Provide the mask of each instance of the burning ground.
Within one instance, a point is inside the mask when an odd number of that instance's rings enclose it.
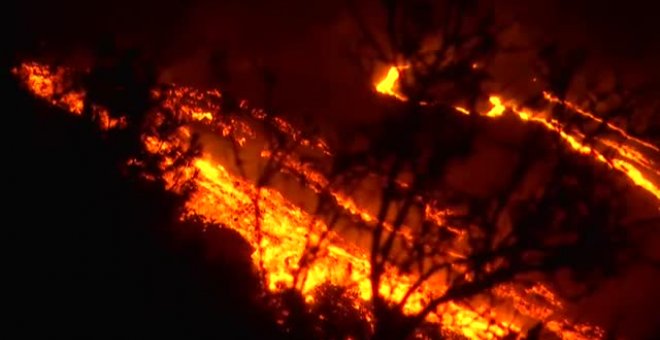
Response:
[[[255,284],[236,300],[229,297],[241,289],[231,285],[205,302],[204,294],[180,298],[191,303],[185,313],[196,308],[192,300],[208,306],[181,322],[204,333],[212,332],[214,318],[205,312],[217,308],[231,314],[219,300],[252,301],[254,296],[280,296],[272,310],[248,303],[224,327],[240,329],[238,320],[255,320],[266,333],[249,336],[290,336],[307,326],[328,332],[332,311],[318,312],[328,295],[338,291],[345,310],[356,320],[349,337],[360,338],[397,324],[398,320],[423,318],[416,331],[479,338],[513,337],[540,331],[543,337],[598,338],[612,330],[612,322],[581,316],[579,306],[564,298],[570,295],[572,279],[506,275],[516,257],[503,252],[476,265],[485,239],[495,248],[521,239],[501,240],[518,225],[528,225],[528,247],[566,245],[567,256],[550,252],[555,264],[592,275],[581,266],[611,260],[606,246],[617,244],[593,231],[582,241],[586,250],[571,253],[572,234],[556,232],[544,238],[531,233],[535,224],[546,226],[610,226],[610,215],[625,221],[654,220],[658,203],[658,149],[637,126],[602,119],[594,108],[577,104],[553,89],[536,89],[540,96],[531,102],[513,91],[495,87],[475,102],[436,103],[409,90],[419,76],[415,59],[400,58],[375,68],[347,86],[363,96],[354,109],[367,102],[377,105],[379,116],[365,132],[348,128],[310,129],[299,116],[281,114],[287,99],[306,104],[306,98],[327,98],[321,95],[267,93],[274,80],[265,72],[266,99],[245,101],[234,97],[232,93],[254,94],[225,83],[220,89],[172,85],[177,73],[195,74],[186,68],[160,71],[161,83],[134,81],[135,95],[112,99],[118,88],[87,87],[85,66],[71,69],[23,61],[13,65],[12,87],[17,78],[36,100],[18,91],[17,100],[29,112],[70,112],[62,137],[39,121],[60,121],[37,114],[34,125],[38,141],[88,134],[71,140],[72,145],[99,137],[101,142],[75,148],[89,155],[106,149],[94,158],[110,170],[119,166],[120,177],[137,187],[148,186],[160,194],[145,195],[142,189],[128,201],[137,209],[131,214],[148,221],[158,209],[168,213],[159,223],[167,229],[144,230],[152,222],[114,230],[115,211],[123,211],[116,201],[92,200],[90,212],[84,198],[98,195],[82,189],[69,210],[64,202],[53,205],[53,211],[80,211],[80,225],[103,215],[109,240],[128,240],[136,259],[150,264],[186,262],[199,270],[189,276],[213,287],[235,274]],[[73,165],[69,166],[52,151],[48,164],[64,164],[61,172],[39,174],[39,156],[26,161],[34,171],[32,192],[66,192],[77,176],[93,183],[104,180]],[[511,207],[520,201],[552,198],[555,191],[561,199],[559,213],[536,214],[531,207],[519,206],[521,215],[537,216],[529,225]],[[154,280],[146,272],[167,281],[168,270],[136,266],[127,258],[114,268],[125,276]],[[305,84],[317,90],[297,57],[280,65],[293,64],[285,83]],[[490,207],[482,202],[505,187],[510,178],[520,178],[519,191],[513,200],[495,199]],[[558,163],[566,174],[554,189],[541,189]],[[168,301],[156,291],[148,294],[133,292],[123,303],[144,299]],[[176,301],[149,320],[176,320]],[[208,263],[240,263],[219,270],[223,275],[205,277]],[[415,163],[442,170],[426,178],[415,173]],[[387,157],[397,152],[406,149],[400,170]],[[422,124],[396,116],[398,112],[412,112],[424,119]],[[112,187],[124,188],[114,179],[99,191],[114,199]],[[520,257],[525,264],[536,264],[533,252],[521,252]],[[330,111],[340,112],[331,100],[313,104]],[[536,156],[537,162],[526,172],[515,168]],[[415,252],[432,254],[426,262],[411,261]],[[319,67],[322,73],[345,68],[344,64]],[[379,208],[388,196],[394,203],[390,212]],[[626,203],[610,205],[607,197],[617,196]],[[103,250],[83,249],[79,252],[105,256]],[[156,245],[148,245],[149,235],[162,235]],[[126,318],[140,324],[140,310]],[[142,110],[149,111],[144,121],[133,118]],[[42,248],[59,255],[54,245],[40,244]],[[197,290],[174,279],[184,292]],[[100,329],[102,322],[87,322],[90,329]],[[474,62],[470,67],[476,75],[483,65]],[[53,239],[63,239],[53,228],[48,234]],[[403,316],[382,314],[391,307]],[[25,153],[35,155],[42,141]],[[439,166],[436,162],[444,156],[452,160]],[[146,282],[142,286],[146,292],[156,285]],[[164,204],[165,196],[181,202]],[[94,75],[113,80],[112,73]],[[384,145],[380,155],[372,145]],[[204,288],[199,291],[216,292],[223,289]],[[361,133],[366,140],[351,140]],[[439,159],[435,145],[442,145]],[[251,268],[258,274],[250,280]],[[32,282],[50,282],[44,277]],[[44,292],[44,300],[55,298]]]
[[[299,148],[298,154],[309,153],[319,157],[331,157],[333,152],[321,138],[307,136],[279,117],[271,118],[262,110],[250,108],[247,102],[239,103],[239,115],[222,114],[222,96],[220,91],[199,91],[189,88],[168,86],[152,94],[160,99],[161,107],[156,109],[156,124],[162,124],[164,117],[160,110],[169,112],[186,124],[167,136],[143,134],[144,149],[149,153],[162,155],[159,166],[163,172],[162,179],[166,188],[176,191],[182,190],[181,184],[192,178],[196,188],[187,200],[182,218],[201,216],[205,220],[223,224],[236,231],[255,249],[252,258],[254,265],[261,270],[268,289],[275,292],[290,288],[300,289],[308,303],[313,303],[319,287],[328,282],[354,292],[356,308],[371,299],[370,262],[364,249],[345,237],[356,228],[374,228],[375,212],[363,207],[339,188],[329,191],[335,205],[342,209],[346,226],[334,230],[310,211],[291,202],[300,192],[288,197],[272,188],[254,186],[266,167],[246,171],[236,160],[262,158],[268,163],[278,160],[283,168],[276,169],[303,180],[306,191],[313,196],[329,189],[328,180],[321,173],[295,159],[300,156],[270,152],[264,137],[259,137],[258,127],[279,131]],[[525,288],[502,284],[494,290],[499,303],[479,301],[474,306],[451,302],[439,306],[428,318],[430,322],[440,323],[445,330],[472,338],[502,337],[510,333],[518,333],[540,321],[551,331],[563,338],[590,338],[602,336],[602,331],[593,326],[576,324],[562,317],[563,303],[546,286],[539,284]],[[85,94],[68,89],[66,85],[71,72],[61,68],[54,69],[34,63],[26,63],[13,71],[37,96],[76,115],[82,114]],[[482,116],[493,118],[503,116],[506,112],[518,115],[521,120],[536,122],[561,137],[571,149],[624,174],[632,182],[656,197],[658,189],[635,166],[619,167],[600,153],[580,143],[578,138],[565,132],[558,123],[543,119],[543,113],[534,113],[510,104],[507,108],[499,97],[490,96],[491,106]],[[440,282],[417,285],[415,277],[391,267],[386,269],[380,289],[382,296],[394,303],[404,303],[403,311],[414,315],[424,308],[424,301],[443,294],[444,290]],[[191,131],[197,128],[224,139],[222,148],[240,150],[225,156],[206,154],[182,167],[171,167],[190,146]],[[643,170],[653,170],[644,154],[653,151],[655,147],[621,132],[620,137],[629,142],[620,150],[612,157],[623,157]],[[106,110],[97,106],[92,117],[100,129],[108,131],[125,128],[126,122],[122,117],[111,118]],[[442,221],[448,213],[427,204],[423,218],[460,236],[462,230],[452,228]],[[388,77],[374,85],[379,92],[405,100],[394,92],[396,82],[390,70]],[[309,255],[310,246],[319,247],[309,265],[301,267],[301,259]],[[415,230],[399,229],[402,240],[414,237]],[[548,93],[548,105],[573,105],[559,102]],[[456,108],[456,115],[470,114],[465,109]],[[363,317],[369,320],[373,317],[365,309]],[[452,256],[461,258],[460,246]],[[603,142],[606,146],[617,147],[614,143]],[[577,111],[581,115],[594,119],[586,113]]]

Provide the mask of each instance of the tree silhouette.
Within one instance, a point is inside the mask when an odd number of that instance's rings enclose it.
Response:
[[[185,122],[172,110],[152,111],[159,103],[152,90],[168,91],[156,83],[152,62],[136,51],[117,50],[109,43],[101,48],[95,66],[80,82],[87,92],[85,123],[78,127],[58,110],[37,103],[11,82],[11,97],[31,140],[19,147],[25,157],[18,177],[27,186],[13,193],[22,209],[31,208],[35,192],[40,196],[36,207],[44,213],[34,217],[18,214],[19,246],[11,252],[21,258],[16,275],[33,284],[15,289],[19,296],[12,305],[20,316],[31,317],[63,334],[76,328],[67,320],[82,320],[83,327],[73,333],[83,335],[114,327],[117,337],[139,325],[134,334],[200,336],[215,334],[220,324],[225,334],[264,338],[355,338],[398,339],[421,335],[430,338],[454,337],[426,320],[449,301],[465,305],[478,297],[498,298],[496,290],[506,284],[526,286],[541,282],[554,288],[565,297],[579,297],[593,290],[603,277],[613,275],[640,256],[630,235],[632,223],[626,219],[625,187],[613,185],[612,175],[586,158],[568,151],[557,136],[541,128],[505,120],[495,122],[475,114],[487,99],[488,64],[500,50],[492,12],[473,1],[448,1],[437,3],[426,1],[382,1],[386,25],[376,33],[353,7],[370,60],[401,67],[400,91],[407,100],[383,99],[384,118],[378,124],[346,130],[326,168],[327,186],[321,187],[316,215],[332,227],[347,214],[339,207],[329,189],[371,193],[375,221],[354,223],[370,233],[369,261],[372,301],[358,303],[354,290],[330,285],[318,287],[311,303],[294,288],[270,295],[264,290],[251,261],[252,250],[236,232],[198,220],[178,221],[178,212],[192,187],[188,181],[175,194],[140,178],[145,174],[160,181],[164,174],[187,164],[200,153],[194,133],[185,149],[148,153],[143,148],[145,134],[172,143]],[[514,134],[513,141],[498,142],[515,157],[478,169],[468,169],[476,179],[506,164],[497,184],[483,190],[455,182],[457,164],[467,162],[478,150],[482,138],[507,127]],[[265,187],[284,167],[285,161],[316,135],[311,129],[293,137],[278,127],[274,114],[259,120],[270,155],[256,181],[257,188]],[[540,49],[538,56],[544,66],[540,80],[562,100],[566,98],[573,76],[585,60],[582,52],[563,53],[554,46]],[[127,128],[96,133],[91,123],[102,119],[96,104],[108,110],[113,119],[126,118]],[[397,299],[382,292],[392,271],[415,279]],[[587,133],[563,106],[557,105],[550,114],[585,132],[585,141],[601,134],[603,125]],[[309,243],[293,285],[296,289],[304,275],[304,266],[323,254],[319,241]],[[243,114],[240,102],[228,96],[222,98],[222,112]],[[542,321],[526,331],[529,339],[541,337],[545,326]],[[626,118],[631,102],[624,101],[610,116]],[[423,293],[422,307],[411,314],[405,306]],[[237,168],[242,169],[238,140],[231,135]],[[259,195],[254,196],[255,220],[260,224]],[[268,87],[277,84],[271,73],[263,72]],[[44,306],[44,313],[36,316],[25,310]],[[537,104],[543,96],[539,94],[522,102]],[[469,109],[471,115],[459,115],[456,106]],[[66,305],[73,306],[73,312],[62,313]],[[140,167],[126,167],[129,160]],[[28,300],[20,310],[21,298]]]
[[[635,251],[622,194],[626,189],[613,184],[613,177],[605,168],[569,151],[558,137],[540,127],[525,127],[517,141],[503,146],[516,155],[498,187],[489,191],[475,192],[451,183],[452,166],[471,157],[479,136],[487,135],[493,121],[476,115],[464,116],[456,112],[455,105],[466,107],[472,112],[485,100],[484,83],[488,78],[487,64],[497,51],[497,30],[493,23],[492,13],[471,2],[445,1],[436,7],[427,1],[384,1],[385,25],[381,32],[374,32],[356,10],[356,17],[371,56],[389,65],[398,65],[402,72],[400,90],[406,101],[392,99],[385,109],[390,113],[378,124],[345,132],[328,175],[332,184],[351,192],[370,191],[377,199],[374,223],[366,223],[365,228],[371,230],[370,251],[372,299],[371,306],[374,318],[373,339],[397,339],[409,337],[441,306],[449,302],[465,302],[477,296],[492,295],[493,289],[505,284],[526,284],[541,282],[557,287],[571,287],[560,291],[564,297],[578,297],[594,289],[604,276],[613,275],[633,261]],[[582,52],[559,53],[556,47],[545,47],[539,51],[540,62],[546,66],[539,80],[564,99],[573,78],[585,58]],[[381,292],[389,270],[414,274],[417,279],[401,298],[393,300]],[[426,285],[447,287],[424,300],[422,308],[411,315],[404,314],[404,307]],[[566,108],[555,106],[552,117],[569,120]],[[529,338],[538,336],[540,325],[530,330]],[[571,274],[568,280],[558,278],[563,271]],[[322,204],[333,205],[332,199],[322,200]],[[475,170],[475,176],[489,169]],[[432,17],[437,14],[443,16],[441,21]],[[528,102],[538,102],[540,94]],[[435,43],[426,43],[430,35]]]

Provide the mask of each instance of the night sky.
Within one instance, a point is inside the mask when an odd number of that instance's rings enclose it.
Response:
[[[40,55],[55,52],[65,60],[84,60],[88,49],[98,43],[101,38],[113,37],[126,46],[137,46],[151,55],[160,65],[162,79],[201,86],[214,86],[218,84],[256,102],[263,100],[263,68],[273,71],[277,81],[274,95],[276,107],[282,111],[330,117],[350,118],[371,116],[368,102],[370,78],[382,70],[365,67],[357,56],[357,29],[343,1],[314,1],[312,5],[302,0],[277,2],[252,0],[242,1],[131,1],[93,2],[74,0],[55,2],[28,0],[17,5],[15,36],[26,50]],[[622,1],[604,5],[596,1],[534,1],[505,0],[497,2],[498,18],[513,29],[529,46],[541,42],[560,41],[562,46],[584,48],[590,55],[590,66],[597,72],[614,70],[648,80],[660,80],[660,68],[655,61],[660,59],[660,29],[656,24],[657,5],[642,0]],[[357,1],[361,13],[377,22],[381,13],[375,1]],[[495,70],[516,76],[514,81],[529,77],[528,71],[513,70]]]

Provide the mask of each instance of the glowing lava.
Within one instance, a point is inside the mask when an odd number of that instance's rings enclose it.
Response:
[[[300,290],[308,300],[314,300],[313,289],[328,282],[354,289],[365,303],[371,299],[370,264],[366,251],[348,242],[317,218],[294,204],[278,191],[265,187],[259,188],[249,181],[233,174],[209,156],[204,156],[186,167],[165,172],[164,179],[170,189],[177,190],[182,179],[194,179],[197,188],[186,204],[186,215],[198,215],[208,220],[223,224],[239,232],[256,250],[253,256],[254,265],[263,270],[267,287],[272,290],[293,287]],[[234,140],[241,146],[256,138],[256,134],[249,124],[235,116],[221,114],[218,102],[222,96],[218,90],[202,91],[181,87],[174,87],[157,95],[162,96],[162,108],[173,111],[184,121],[203,125],[223,136]],[[523,327],[521,320],[504,320],[486,303],[474,308],[450,302],[440,306],[428,320],[442,324],[445,329],[476,339],[500,338],[512,333],[519,333]],[[585,325],[572,325],[565,319],[556,316],[563,306],[547,288],[538,284],[524,293],[542,296],[548,306],[537,306],[511,287],[501,285],[496,292],[499,296],[510,297],[516,310],[534,319],[544,321],[549,329],[566,339],[584,339],[602,336],[598,329]],[[35,95],[53,104],[77,113],[82,112],[84,92],[69,96],[61,86],[65,74],[36,64],[25,64],[15,72]],[[186,150],[190,132],[186,126],[180,128],[171,136],[142,136],[146,152],[164,155],[162,170],[175,163],[173,157]],[[418,278],[414,274],[402,273],[396,268],[386,266],[379,292],[392,303],[400,302]],[[444,293],[446,287],[426,282],[417,288],[403,306],[403,312],[414,315],[425,307],[425,302]],[[274,127],[302,145],[310,146],[327,155],[332,154],[324,141],[306,137],[281,118],[273,117]],[[332,194],[338,205],[367,224],[375,219],[368,211],[358,206],[349,196],[333,190]],[[291,159],[285,162],[285,169],[304,175],[313,190],[326,186],[327,181],[322,175]],[[379,91],[396,96],[393,88],[398,78],[398,70],[393,68]],[[501,116],[507,109],[516,112],[498,97],[490,97],[494,106],[492,116]],[[262,110],[249,110],[243,101],[240,105],[252,119],[263,120],[266,116]],[[302,264],[310,245],[318,245],[319,252],[312,262]],[[442,220],[444,213],[426,206],[426,218],[430,220]],[[518,115],[526,120],[541,119],[521,110]],[[578,152],[593,154],[593,150],[587,149],[575,141]],[[270,157],[268,151],[262,150],[261,157]],[[548,123],[548,128],[559,126]]]
[[[660,175],[657,165],[646,156],[643,150],[654,152],[660,151],[658,147],[650,143],[629,135],[622,129],[580,108],[576,105],[567,101],[563,101],[548,92],[544,92],[544,97],[549,103],[560,104],[586,118],[605,125],[611,130],[616,132],[624,140],[620,142],[609,138],[601,137],[596,138],[596,143],[587,143],[582,133],[569,131],[556,119],[548,118],[548,112],[536,112],[522,107],[513,100],[503,101],[500,96],[492,95],[488,99],[492,107],[483,116],[494,118],[501,117],[507,112],[513,113],[521,120],[536,123],[555,133],[572,149],[624,174],[632,182],[653,195],[656,199],[660,201],[660,189],[652,177]],[[392,66],[384,79],[376,84],[376,91],[383,94],[389,95],[401,100],[406,100],[406,98],[398,94],[395,90],[399,76],[399,68]],[[455,107],[458,113],[471,114],[468,110],[462,107]],[[600,151],[595,145],[599,143],[605,151]],[[634,145],[640,145],[639,149]]]
[[[401,100],[406,100],[406,97],[396,91],[397,82],[400,76],[399,69],[404,67],[390,67],[385,77],[381,81],[376,84],[376,90],[380,93],[387,95],[389,95]]]

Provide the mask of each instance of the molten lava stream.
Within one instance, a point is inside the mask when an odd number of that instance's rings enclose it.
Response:
[[[256,264],[263,263],[269,288],[275,290],[293,286],[295,272],[299,269],[297,265],[305,250],[307,238],[318,238],[328,227],[291,203],[277,191],[265,188],[258,191],[251,183],[233,176],[223,167],[206,159],[199,159],[194,165],[201,171],[197,181],[199,188],[185,206],[188,211],[227,225],[236,230],[258,249],[253,259]],[[368,301],[371,297],[371,288],[369,279],[370,265],[367,255],[359,249],[342,240],[337,234],[331,233],[330,243],[324,256],[319,256],[308,268],[307,276],[301,290],[309,299],[313,299],[311,292],[325,282],[356,288],[361,299]],[[440,307],[430,320],[441,322],[445,328],[472,338],[486,339],[503,336],[510,331],[519,331],[520,327],[503,322],[495,323],[490,320],[495,316],[491,314],[485,317],[474,311],[453,303],[449,303]],[[399,275],[394,268],[387,268],[380,291],[383,296],[394,302],[398,302],[417,279],[408,275]],[[423,309],[425,300],[443,293],[443,289],[425,284],[416,291],[403,308],[407,314],[413,314]],[[253,201],[257,196],[261,217],[261,228],[262,236],[258,242]]]
[[[328,231],[327,226],[287,200],[282,194],[271,188],[257,189],[252,183],[229,173],[222,165],[216,164],[208,156],[195,161],[190,167],[180,170],[179,174],[165,173],[164,178],[170,187],[175,189],[178,175],[188,178],[198,169],[199,175],[195,178],[197,189],[186,204],[186,211],[223,224],[237,231],[257,249],[253,256],[254,263],[264,270],[268,289],[277,290],[294,285],[294,273],[299,272],[298,263],[304,253],[308,239],[316,242]],[[354,288],[362,300],[367,301],[371,298],[370,265],[365,251],[343,240],[338,234],[330,231],[320,255],[307,269],[306,279],[297,288],[309,299],[313,299],[312,290],[326,282]],[[188,88],[176,87],[166,95],[163,105],[182,117],[188,117],[190,121],[208,122],[219,119],[220,133],[225,136],[232,134],[242,146],[248,138],[254,138],[254,132],[246,123],[234,118],[221,119],[217,114],[219,109],[215,101],[221,94],[216,90],[201,92]],[[485,339],[502,337],[511,331],[518,332],[521,328],[520,324],[500,320],[486,303],[476,311],[451,302],[440,306],[435,314],[430,315],[430,321],[439,322],[447,329],[471,338]],[[84,92],[65,92],[66,73],[61,70],[52,73],[49,68],[35,64],[24,64],[16,73],[36,95],[55,105],[68,109],[73,113],[82,112]],[[540,285],[533,288],[555,306],[551,309],[536,307],[511,287],[501,286],[499,295],[511,297],[516,308],[539,320],[545,321],[548,328],[564,338],[583,339],[594,330],[585,325],[572,325],[566,320],[549,317],[562,307],[551,292]],[[413,275],[402,275],[392,267],[386,268],[380,293],[393,302],[399,301],[416,279]],[[175,139],[163,141],[154,136],[144,136],[145,147],[148,152],[170,152],[185,147],[185,139],[190,136],[187,128],[182,128]],[[404,312],[413,314],[422,309],[428,298],[442,294],[446,288],[424,284],[418,288],[404,306]],[[276,128],[304,144],[313,145],[325,154],[331,154],[323,140],[305,140],[286,120],[275,118]],[[374,220],[370,214],[356,205],[350,198],[336,192],[332,195],[346,210],[368,222]],[[305,170],[293,162],[288,162],[288,167],[296,169],[318,185],[326,181],[322,176]],[[427,206],[427,218],[442,219],[442,214]],[[266,116],[261,110],[251,110],[251,118],[262,119]],[[106,124],[100,128],[121,128],[122,124]],[[171,158],[165,157],[164,166],[174,162]],[[254,207],[258,207],[258,220]]]
[[[534,122],[555,133],[573,150],[622,173],[633,183],[650,193],[658,200],[660,200],[660,189],[657,183],[660,172],[657,165],[646,156],[644,150],[655,153],[657,158],[660,148],[650,143],[629,135],[622,129],[590,113],[583,110],[576,105],[567,101],[563,101],[548,92],[543,92],[544,97],[549,103],[561,105],[582,116],[598,123],[603,123],[611,130],[616,132],[623,141],[619,142],[603,137],[598,140],[608,152],[602,152],[584,141],[584,134],[567,131],[561,122],[549,117],[548,112],[536,112],[523,108],[513,100],[503,101],[498,95],[492,95],[488,98],[492,108],[481,115],[488,117],[495,118],[503,116],[505,112],[511,112],[523,121]],[[377,92],[405,101],[406,97],[396,90],[400,67],[391,66],[385,77],[374,86]],[[455,107],[456,112],[469,115],[470,111],[462,107]],[[614,154],[608,158],[604,155],[610,153]],[[637,149],[634,144],[642,146]]]

